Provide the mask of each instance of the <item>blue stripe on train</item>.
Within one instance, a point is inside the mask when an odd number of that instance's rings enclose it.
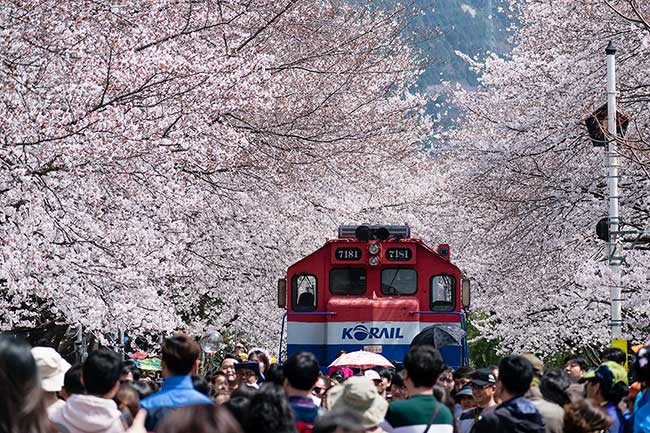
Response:
[[[354,344],[316,345],[308,344],[287,344],[288,357],[294,353],[304,351],[313,353],[318,359],[321,366],[325,369],[336,358],[336,354],[341,350],[348,352],[362,350],[365,345]],[[453,368],[457,368],[461,366],[462,354],[462,346],[449,345],[441,348],[440,351],[443,357],[445,364]],[[409,349],[410,345],[387,345],[383,344],[381,354],[394,364],[403,362],[404,357]]]

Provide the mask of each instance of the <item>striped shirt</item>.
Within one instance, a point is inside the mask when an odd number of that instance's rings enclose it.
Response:
[[[438,412],[429,429],[428,433],[453,433],[453,417],[450,410],[445,406],[436,400],[434,396],[430,395],[415,395],[407,400],[395,401],[390,404],[383,423],[379,426],[389,433],[422,433],[425,429],[437,407],[438,407]]]

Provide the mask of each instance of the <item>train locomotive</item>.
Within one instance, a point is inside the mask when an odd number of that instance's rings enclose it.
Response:
[[[442,244],[433,249],[417,238],[411,237],[410,226],[345,225],[339,227],[337,239],[330,239],[320,248],[289,267],[286,276],[278,281],[278,306],[286,309],[282,325],[282,336],[286,325],[287,356],[304,350],[315,354],[322,366],[329,365],[341,349],[347,352],[362,350],[379,353],[395,363],[402,361],[414,337],[426,328],[441,324],[457,326],[466,331],[466,321],[463,309],[469,307],[470,288],[460,269],[451,262],[450,245]],[[438,347],[446,364],[452,367],[469,365],[467,338],[463,336],[462,341]]]

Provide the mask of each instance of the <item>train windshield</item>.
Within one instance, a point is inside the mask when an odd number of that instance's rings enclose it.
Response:
[[[392,295],[408,295],[416,293],[417,289],[417,273],[414,269],[402,268],[395,268],[391,269],[383,269],[381,273],[381,290],[383,294]]]
[[[366,290],[366,271],[362,268],[339,268],[330,270],[329,286],[331,294],[363,294]]]
[[[431,296],[431,309],[434,311],[452,311],[455,309],[456,295],[456,280],[453,276],[445,275],[432,277],[430,290]]]

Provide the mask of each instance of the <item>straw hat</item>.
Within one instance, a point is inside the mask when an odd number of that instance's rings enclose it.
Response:
[[[343,384],[332,387],[327,394],[327,400],[330,410],[343,409],[353,412],[362,417],[364,428],[373,428],[383,421],[388,408],[388,403],[378,392],[374,383],[370,378],[362,376],[354,376],[347,379]]]
[[[44,391],[55,392],[61,391],[64,383],[64,375],[71,366],[68,362],[64,360],[58,352],[52,348],[48,347],[34,347],[31,351],[36,362],[41,380],[41,385]]]

